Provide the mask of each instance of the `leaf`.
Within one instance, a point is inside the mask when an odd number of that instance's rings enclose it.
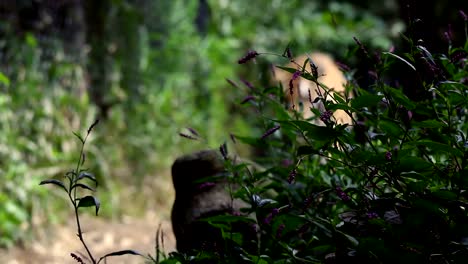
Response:
[[[398,167],[399,171],[404,172],[418,172],[427,171],[431,169],[433,165],[429,162],[419,157],[411,156],[405,156],[400,159],[399,165]]]
[[[273,204],[278,203],[274,200],[270,199],[264,199],[257,195],[253,195],[251,199],[253,204],[254,204],[258,207],[263,207],[270,204]]]
[[[342,104],[346,104],[346,102],[340,94],[336,93],[335,94],[334,92],[333,97],[338,103]]]
[[[76,180],[77,181],[78,181],[85,178],[89,179],[95,183],[95,184],[97,188],[98,183],[96,177],[92,174],[85,171],[82,172],[81,171],[79,175]]]
[[[260,140],[259,138],[253,137],[246,137],[235,135],[233,135],[235,138],[244,143],[253,146],[260,147],[264,147],[267,145],[264,140]]]
[[[352,112],[356,111],[354,109],[346,104],[336,103],[338,104],[331,104],[327,106],[327,109],[330,110],[338,110],[336,109],[347,110]]]
[[[300,146],[297,151],[297,156],[308,155],[320,154],[318,153],[320,152],[311,146]]]
[[[430,148],[432,151],[437,152],[445,152],[449,154],[452,154],[458,157],[463,157],[463,152],[462,152],[456,148],[452,147],[449,145],[429,140],[419,140],[417,141],[410,142],[406,143],[409,144],[423,146]]]
[[[436,64],[432,55],[424,46],[418,45],[417,44],[416,48],[423,53],[425,58],[429,59],[432,65],[436,65]]]
[[[445,127],[445,124],[442,122],[435,120],[423,120],[425,121],[418,122],[414,122],[411,124],[415,127],[428,128],[440,128]]]
[[[373,107],[377,105],[382,100],[383,96],[381,95],[377,95],[366,93],[359,96],[358,96],[351,101],[351,106],[358,109],[364,107]]]
[[[437,190],[431,193],[433,194],[433,195],[441,199],[452,201],[450,200],[456,200],[458,196],[458,195],[453,192],[452,192],[448,190]]]
[[[99,123],[99,119],[96,119],[94,123],[89,127],[87,133],[89,134],[95,126]]]
[[[387,120],[382,120],[379,122],[379,126],[382,130],[382,131],[391,136],[395,137],[399,137],[403,132],[403,130],[394,122]]]
[[[275,117],[282,120],[286,120],[286,119],[290,118],[290,114],[286,111],[285,107],[276,100],[269,100],[271,103],[271,105],[275,114]]]
[[[299,129],[306,134],[306,136],[312,139],[320,141],[326,141],[334,139],[337,135],[336,131],[332,128],[331,127],[319,126],[306,121],[295,120],[293,121],[275,121],[282,124],[289,124],[294,126]]]
[[[52,184],[60,187],[66,191],[64,192],[68,192],[65,186],[60,180],[52,179],[47,179],[49,180],[44,180],[39,183],[39,185]]]
[[[0,73],[0,83],[2,83],[7,86],[11,85],[10,84],[10,81],[8,77],[1,72]]]
[[[278,68],[293,74],[298,70],[296,69],[287,67],[279,66],[275,66]]]
[[[80,143],[84,144],[84,140],[83,139],[78,133],[74,132],[71,132],[82,142]]]
[[[343,232],[339,230],[336,230],[336,232],[342,234],[353,246],[357,246],[359,245],[359,241],[357,239],[350,235],[346,234]]]
[[[393,53],[389,52],[382,52],[382,54],[386,55],[390,55],[398,59],[406,64],[415,71],[416,71],[416,68],[410,63],[406,60],[399,56]]]
[[[393,100],[407,108],[407,109],[412,110],[416,107],[416,104],[409,99],[402,91],[388,86],[386,86],[385,89],[386,92],[390,94],[393,99]]]
[[[101,260],[111,256],[117,256],[128,255],[132,255],[145,256],[137,251],[133,250],[120,250],[122,251],[117,251],[109,253],[101,257],[100,260],[101,262]]]
[[[84,197],[79,199],[78,208],[83,207],[88,207],[95,206],[96,210],[96,214],[97,216],[100,206],[100,202],[96,197],[92,196],[86,196]]]
[[[72,190],[78,187],[82,187],[81,188],[89,190],[94,192],[95,190],[87,185],[85,184],[80,183],[76,183],[73,185],[72,186],[70,190]]]

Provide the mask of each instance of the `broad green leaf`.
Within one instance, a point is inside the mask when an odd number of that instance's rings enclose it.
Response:
[[[355,112],[355,110],[351,107],[346,104],[338,103],[336,104],[331,104],[327,106],[327,109],[330,110],[335,110],[339,109],[346,110],[353,112]]]
[[[432,194],[437,197],[446,200],[456,200],[458,196],[455,193],[448,190],[435,190],[437,191],[433,191]]]
[[[402,157],[399,161],[399,165],[398,169],[402,172],[407,172],[414,171],[418,172],[430,170],[432,168],[432,164],[429,162],[419,157],[411,156],[405,156],[407,157]]]
[[[383,96],[381,95],[376,95],[368,93],[366,93],[361,95],[356,97],[357,98],[352,99],[351,104],[352,107],[358,109],[364,107],[373,107],[377,105],[382,100]]]
[[[379,123],[379,127],[380,127],[382,131],[389,135],[393,137],[399,137],[403,132],[403,131],[395,122],[388,120],[381,120]]]
[[[394,100],[405,107],[410,110],[414,109],[416,106],[416,104],[409,99],[402,91],[388,86],[386,86],[385,89],[385,91],[389,93],[393,99]]]
[[[246,137],[242,136],[234,135],[235,138],[244,143],[252,146],[263,147],[267,146],[266,145],[265,141],[255,137]]]
[[[411,144],[415,145],[424,146],[429,148],[433,151],[438,152],[446,152],[446,153],[454,155],[458,157],[463,157],[463,153],[459,150],[456,148],[452,147],[449,145],[429,140],[420,140],[416,141],[409,142],[406,144]]]
[[[10,81],[8,77],[1,72],[0,73],[0,83],[2,83],[6,86],[9,86],[10,85]]]
[[[415,127],[428,128],[440,128],[445,127],[445,124],[439,121],[435,120],[423,120],[425,121],[418,122],[414,122],[411,124]]]
[[[286,67],[280,66],[275,66],[280,69],[281,69],[290,73],[295,73],[297,70],[298,69]]]
[[[346,102],[343,98],[339,93],[335,93],[334,92],[333,97],[339,104],[346,104]]]

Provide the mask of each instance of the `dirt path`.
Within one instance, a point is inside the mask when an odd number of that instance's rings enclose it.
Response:
[[[126,249],[132,249],[146,255],[148,254],[155,255],[155,236],[157,228],[160,222],[164,234],[165,252],[172,252],[175,247],[175,241],[172,232],[170,221],[158,219],[156,215],[149,215],[141,219],[125,217],[119,222],[112,221],[96,217],[84,216],[82,220],[85,233],[85,239],[89,242],[89,246],[96,257],[111,252]],[[38,241],[34,241],[26,248],[14,248],[9,251],[0,251],[0,263],[5,264],[69,264],[76,264],[77,262],[71,258],[70,253],[86,252],[75,235],[76,233],[74,219],[70,219],[67,226],[57,227],[49,236]],[[138,256],[126,256],[122,257],[109,257],[107,263],[111,264],[130,263],[144,263],[145,259]]]

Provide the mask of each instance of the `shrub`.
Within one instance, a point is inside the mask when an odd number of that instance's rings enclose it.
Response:
[[[311,99],[324,101],[326,110],[323,114],[314,109],[316,117],[326,119],[326,126],[318,126],[302,119],[300,114],[291,114],[284,108],[282,87],[250,88],[243,103],[251,108],[259,117],[257,134],[246,136],[235,135],[232,141],[245,143],[262,150],[264,157],[256,159],[263,169],[255,171],[247,164],[236,165],[232,160],[226,161],[233,180],[243,186],[235,195],[251,203],[261,237],[256,255],[241,250],[243,258],[248,262],[261,263],[334,263],[353,260],[363,263],[407,263],[460,262],[468,256],[467,199],[468,148],[466,116],[468,105],[467,64],[468,40],[464,47],[449,47],[448,54],[433,54],[423,46],[409,41],[404,43],[412,53],[384,52],[375,56],[356,38],[363,60],[368,61],[373,82],[367,90],[350,82],[349,88],[354,90],[356,98],[344,98],[337,94]],[[341,108],[353,117],[355,126],[338,125],[327,113]],[[414,74],[414,87],[399,87],[398,74],[407,70]],[[420,97],[410,99],[404,91],[421,87]],[[250,52],[238,62],[245,63],[263,54]],[[304,71],[301,76],[320,84],[320,77]],[[190,258],[172,255],[183,262]],[[212,258],[219,260],[221,256],[215,254]],[[227,240],[237,236],[226,235]],[[224,144],[221,152],[227,153]],[[294,73],[294,69],[284,69]],[[231,217],[224,221],[233,221]],[[229,234],[229,228],[224,229]]]

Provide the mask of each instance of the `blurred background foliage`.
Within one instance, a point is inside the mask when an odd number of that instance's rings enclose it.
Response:
[[[127,0],[2,0],[0,6],[0,246],[11,246],[14,242],[26,240],[34,227],[63,220],[66,214],[56,215],[57,208],[65,207],[60,193],[38,186],[40,180],[52,177],[60,177],[73,168],[81,145],[71,132],[83,133],[97,117],[101,120],[88,145],[86,167],[95,173],[106,191],[98,194],[103,202],[103,215],[118,217],[124,208],[133,212],[158,211],[167,217],[172,189],[168,171],[175,156],[200,148],[217,147],[229,138],[229,133],[248,134],[253,130],[248,118],[238,107],[243,87],[241,80],[264,79],[267,86],[269,64],[261,59],[257,60],[258,71],[237,66],[237,60],[250,49],[281,54],[288,44],[296,54],[317,50],[328,52],[348,64],[356,63],[346,58],[349,48],[355,48],[354,35],[367,45],[385,51],[393,45],[393,39],[405,29],[399,17],[401,1],[387,1],[377,4],[372,1],[226,0],[171,1]],[[178,135],[189,127],[196,129],[204,140],[191,141]],[[271,56],[271,62],[284,63],[279,57]],[[228,84],[226,77],[238,84],[238,89]],[[236,149],[244,155],[248,155],[248,149]],[[252,76],[253,72],[262,72],[261,76]]]

